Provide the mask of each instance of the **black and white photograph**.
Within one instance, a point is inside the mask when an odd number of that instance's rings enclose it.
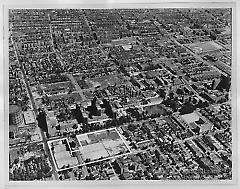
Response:
[[[170,183],[175,181],[226,182],[234,180],[234,162],[233,134],[236,130],[236,116],[233,109],[236,108],[236,86],[234,82],[236,67],[233,49],[234,38],[233,25],[235,20],[233,6],[217,6],[163,7],[159,6],[89,7],[73,6],[69,7],[13,7],[7,8],[7,45],[4,50],[7,51],[6,77],[7,100],[5,104],[7,120],[3,123],[6,128],[7,142],[7,176],[10,183],[24,181],[37,183],[52,182],[76,183],[105,181],[124,184],[127,180],[138,181],[161,181]]]

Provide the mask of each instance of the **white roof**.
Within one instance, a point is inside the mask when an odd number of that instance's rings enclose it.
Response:
[[[32,123],[35,123],[36,121],[34,113],[32,110],[28,110],[30,111],[24,111],[23,114],[26,126],[27,125],[28,125]]]

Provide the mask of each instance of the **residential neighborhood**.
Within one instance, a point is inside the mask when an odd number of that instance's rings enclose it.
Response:
[[[232,180],[232,57],[232,8],[195,8],[113,9],[9,9],[9,155],[9,181],[60,181],[87,180]]]

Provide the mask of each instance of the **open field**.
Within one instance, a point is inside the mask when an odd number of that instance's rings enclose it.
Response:
[[[200,118],[199,117],[197,114],[193,112],[194,113],[186,114],[181,116],[184,121],[188,123],[191,123],[196,121]]]
[[[190,44],[186,44],[185,46],[186,46],[191,50],[197,53],[198,54],[204,53],[206,52],[219,50],[223,48],[223,47],[213,41],[205,41],[207,42],[202,42]]]
[[[99,78],[93,79],[92,78],[90,82],[92,82],[94,87],[94,82],[96,86],[96,84],[97,84],[101,86],[102,87],[109,85],[119,85],[123,83],[124,83],[124,79],[123,76],[119,75],[107,75],[109,76],[104,76]]]
[[[53,100],[60,100],[60,99],[64,100],[73,101],[73,103],[76,102],[80,102],[82,99],[80,95],[78,94],[80,93],[72,93],[70,94],[63,94],[51,96],[50,98],[51,102]]]
[[[73,157],[70,151],[70,148],[67,139],[59,139],[61,140],[57,140],[48,142],[49,148],[55,162],[56,168],[58,169],[62,169],[66,167],[71,167],[76,165],[79,163],[77,157]]]
[[[104,130],[102,131],[89,134],[78,135],[77,138],[82,147],[80,151],[84,160],[88,159],[92,160],[96,160],[117,155],[123,154],[129,152],[129,151],[126,145],[117,132],[116,129],[110,129],[108,130]]]
[[[74,78],[77,82],[78,84],[81,88],[82,89],[87,89],[92,87],[93,86],[89,81],[89,79],[82,79],[82,76],[76,75],[75,74]]]
[[[48,94],[59,94],[57,93],[67,91],[71,90],[74,91],[76,90],[73,84],[69,81],[65,82],[63,82],[50,84],[46,84],[42,85],[43,90]]]

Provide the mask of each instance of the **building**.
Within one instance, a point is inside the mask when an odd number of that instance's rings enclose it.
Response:
[[[36,119],[33,111],[31,110],[23,112],[23,115],[26,126],[27,125],[35,124],[36,123]]]
[[[23,120],[22,111],[20,107],[16,105],[9,105],[9,125],[17,125],[21,124]]]

